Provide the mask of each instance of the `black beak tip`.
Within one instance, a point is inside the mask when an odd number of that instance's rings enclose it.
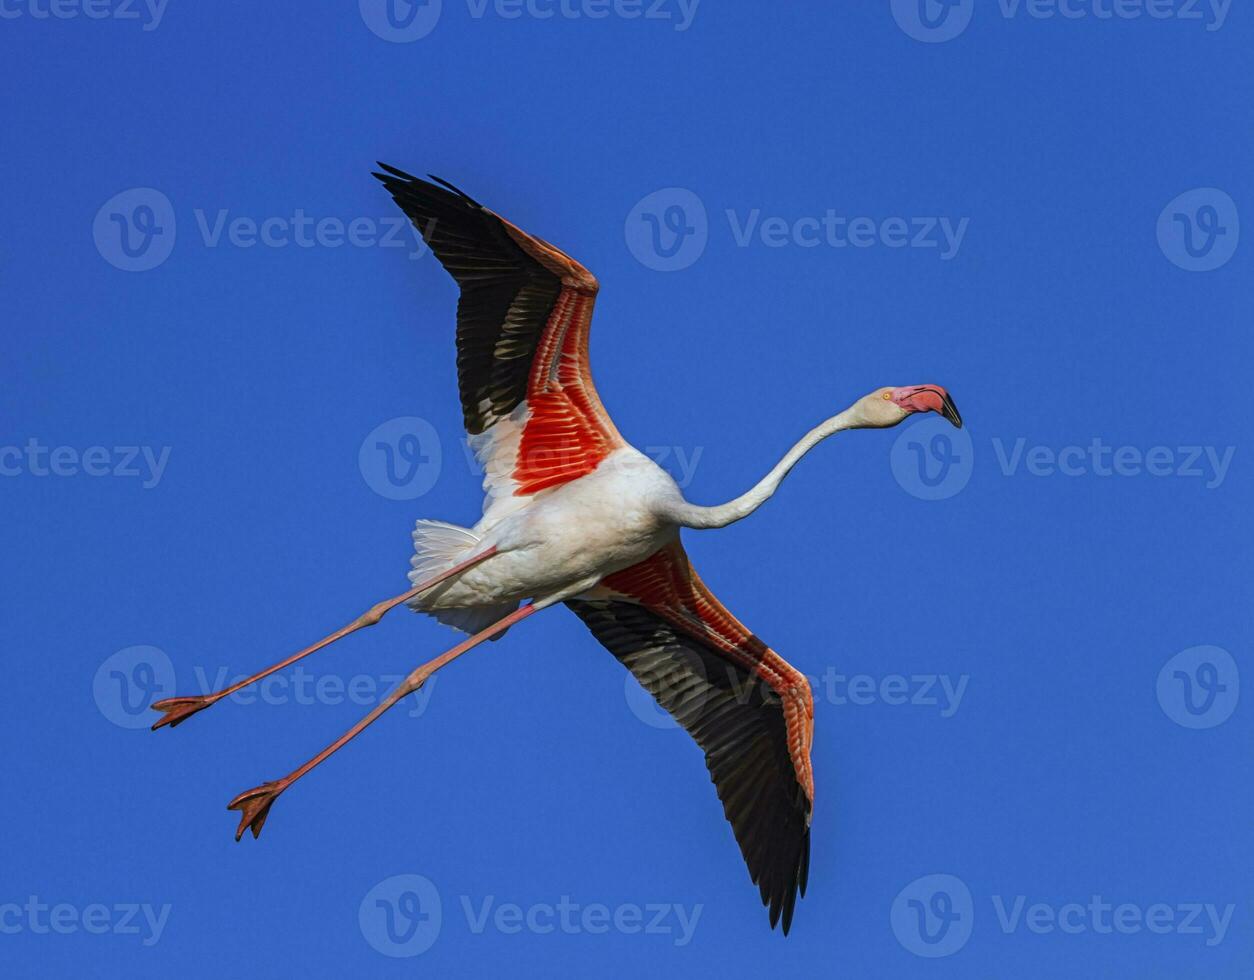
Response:
[[[947,394],[944,399],[943,410],[943,416],[956,428],[961,429],[963,426],[963,421],[952,399]]]

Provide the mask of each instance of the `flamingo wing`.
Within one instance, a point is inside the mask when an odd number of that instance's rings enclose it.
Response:
[[[603,458],[625,444],[602,405],[591,378],[587,341],[598,282],[586,268],[553,246],[525,232],[436,177],[433,184],[381,163],[384,172],[375,174],[416,227],[436,257],[461,288],[457,318],[458,381],[465,426],[485,471],[486,508],[501,497],[530,495],[591,473]]]
[[[785,935],[789,931],[798,892],[804,897],[808,874],[813,781],[809,755],[813,728],[813,704],[809,681],[736,620],[700,581],[678,541],[641,563],[607,577],[590,596],[567,602],[597,637],[699,744],[745,861],[769,913],[772,929],[781,918]]]

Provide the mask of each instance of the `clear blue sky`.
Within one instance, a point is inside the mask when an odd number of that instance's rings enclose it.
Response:
[[[7,670],[0,706],[7,813],[0,872],[0,958],[5,976],[440,976],[1247,977],[1254,958],[1250,762],[1254,721],[1254,620],[1251,616],[1251,249],[1238,224],[1254,217],[1249,57],[1254,31],[1247,7],[1181,0],[958,3],[763,4],[624,2],[387,4],[207,4],[0,0],[5,212],[0,248],[5,350],[0,389],[0,522]],[[751,521],[685,539],[698,569],[731,609],[815,682],[817,787],[810,886],[788,939],[770,932],[696,748],[634,696],[622,669],[565,609],[552,610],[461,662],[278,802],[260,841],[232,842],[231,796],[300,762],[366,711],[386,682],[452,643],[453,632],[405,612],[307,662],[300,677],[153,735],[141,704],[268,664],[404,588],[414,518],[474,522],[480,490],[463,451],[454,373],[452,281],[388,223],[398,212],[369,174],[375,159],[446,177],[525,228],[570,250],[602,280],[592,353],[601,395],[627,438],[661,457],[702,504],[741,493],[808,427],[878,386],[936,382],[951,390],[968,428],[846,433],[817,450]]]

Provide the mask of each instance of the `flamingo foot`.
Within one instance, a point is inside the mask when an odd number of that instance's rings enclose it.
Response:
[[[228,810],[240,810],[241,819],[235,835],[235,841],[240,841],[246,830],[251,829],[255,839],[259,837],[272,805],[289,784],[285,779],[268,782],[239,794],[228,805]]]
[[[212,705],[219,698],[215,695],[203,695],[199,696],[173,697],[155,702],[151,705],[151,709],[164,712],[163,716],[150,727],[154,731],[164,726],[175,727],[196,713]]]

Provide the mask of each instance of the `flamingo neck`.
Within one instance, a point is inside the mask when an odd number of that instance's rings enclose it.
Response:
[[[852,407],[818,424],[802,437],[783,457],[766,476],[747,492],[721,505],[706,507],[682,501],[673,516],[681,526],[697,529],[722,528],[746,517],[755,511],[773,495],[792,468],[812,449],[822,441],[840,431],[864,426]]]

